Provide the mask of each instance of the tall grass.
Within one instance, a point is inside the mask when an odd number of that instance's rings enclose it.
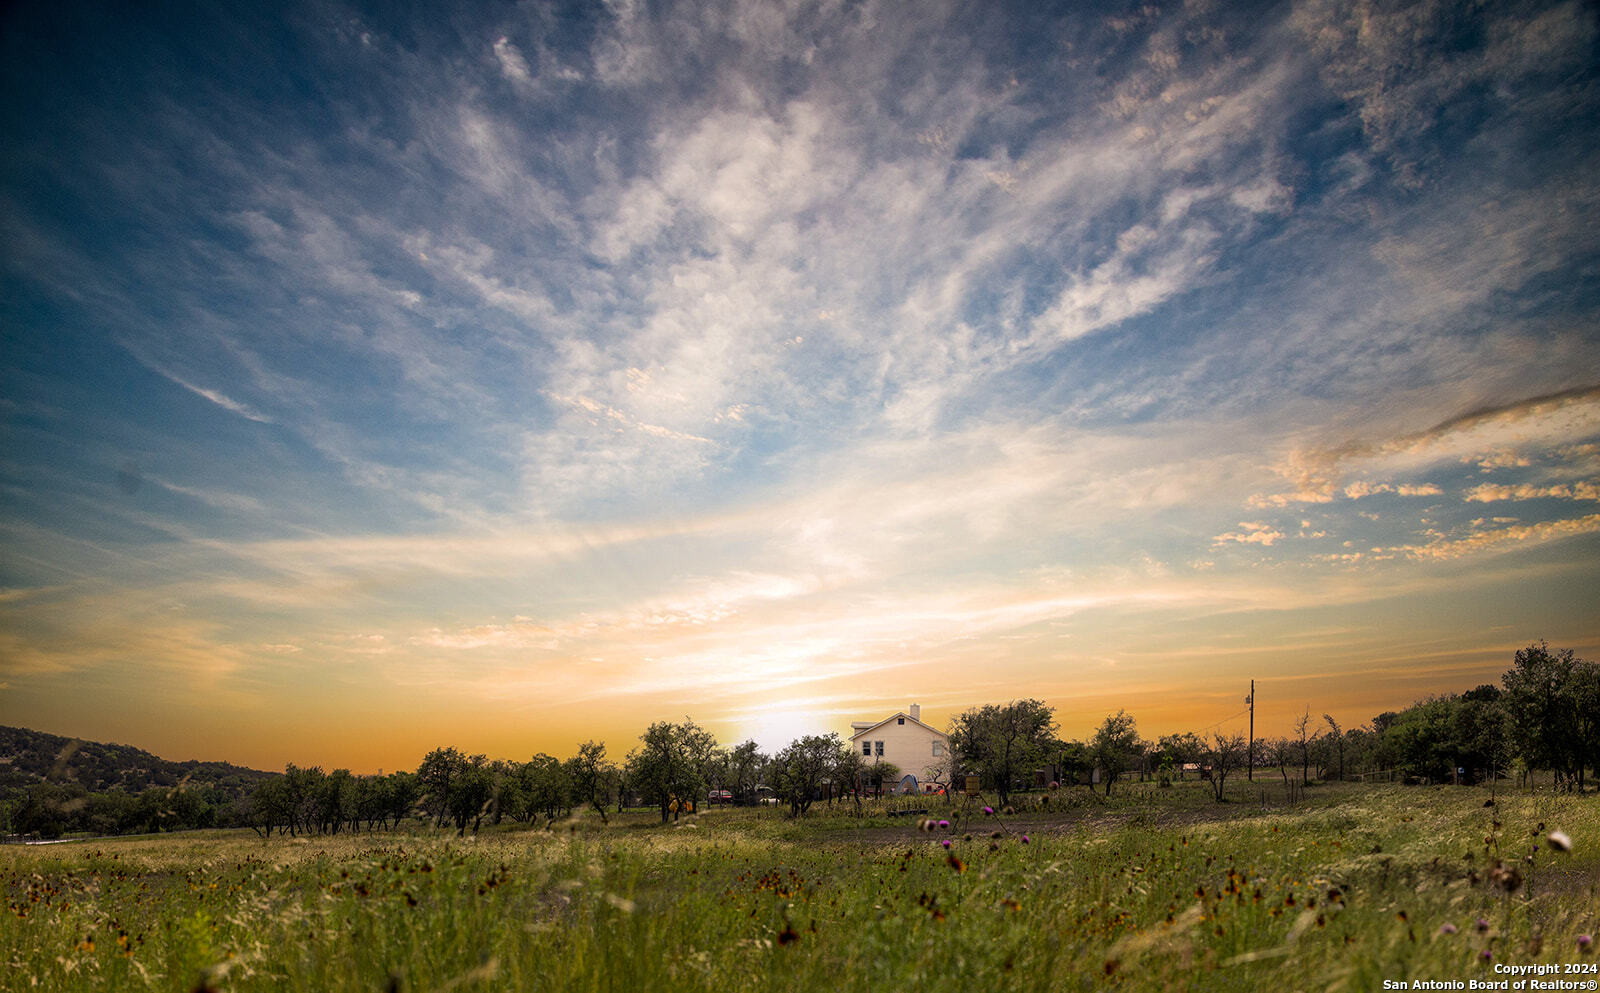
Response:
[[[1493,978],[1493,963],[1593,963],[1576,942],[1600,925],[1600,814],[1595,797],[1503,794],[1493,808],[1476,789],[1383,787],[1330,790],[1335,799],[1264,811],[1246,802],[1220,807],[1135,795],[985,815],[975,806],[930,806],[928,817],[952,823],[929,834],[881,809],[856,818],[841,808],[798,823],[760,811],[715,810],[665,827],[626,817],[464,839],[419,833],[285,840],[218,834],[0,851],[2,987],[56,990],[524,990],[1101,989],[1381,989],[1383,980]],[[1552,851],[1545,837],[1558,827],[1573,839],[1572,852]]]

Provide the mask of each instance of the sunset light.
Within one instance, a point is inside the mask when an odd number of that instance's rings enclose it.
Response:
[[[1600,656],[1600,110],[1595,8],[1581,3],[1379,9],[1312,0],[1275,4],[618,3],[213,5],[168,18],[147,5],[15,4],[3,17],[0,184],[0,724],[259,768],[412,769],[438,746],[520,760],[602,739],[620,762],[652,721],[693,719],[727,744],[754,738],[764,751],[918,705],[932,726],[980,704],[1042,699],[1071,739],[1125,708],[1143,736],[1243,726],[1253,678],[1257,734],[1281,735],[1308,709],[1354,727],[1425,697],[1495,682],[1530,642]]]

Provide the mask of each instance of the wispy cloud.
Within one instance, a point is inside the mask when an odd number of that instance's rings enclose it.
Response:
[[[782,692],[834,714],[864,669],[942,692],[941,706],[1016,683],[1111,693],[1118,685],[1204,686],[1190,671],[1270,645],[1320,653],[1318,675],[1373,670],[1408,647],[1378,635],[1386,604],[1470,600],[1512,581],[1554,587],[1591,574],[1600,412],[1592,279],[1600,186],[1592,171],[1594,18],[1578,3],[1366,8],[1310,0],[1247,15],[1227,5],[1058,10],[1023,4],[799,5],[616,1],[570,17],[539,8],[459,8],[422,20],[397,9],[289,19],[291,65],[241,9],[229,61],[202,66],[175,56],[193,40],[130,9],[56,53],[0,69],[16,104],[0,188],[8,328],[17,329],[4,373],[7,592],[0,676],[18,686],[119,679],[142,666],[254,693],[305,676],[485,702],[715,707],[730,720],[770,710],[762,693]],[[1466,610],[1429,644],[1442,654],[1507,638]],[[1565,618],[1576,639],[1598,637],[1591,619]]]

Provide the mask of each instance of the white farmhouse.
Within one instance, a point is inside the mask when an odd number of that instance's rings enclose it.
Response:
[[[948,769],[950,746],[947,734],[921,722],[919,704],[911,704],[908,712],[900,712],[879,721],[853,722],[849,746],[869,765],[880,762],[893,763],[900,771],[902,788],[927,791],[937,787],[927,782],[934,770],[940,768]]]

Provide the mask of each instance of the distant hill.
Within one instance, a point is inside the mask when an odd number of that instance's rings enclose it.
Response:
[[[0,789],[32,786],[38,783],[77,784],[93,794],[116,789],[135,795],[151,787],[217,787],[234,796],[248,792],[255,784],[280,774],[250,769],[224,762],[170,761],[129,745],[90,742],[28,729],[0,726]]]

